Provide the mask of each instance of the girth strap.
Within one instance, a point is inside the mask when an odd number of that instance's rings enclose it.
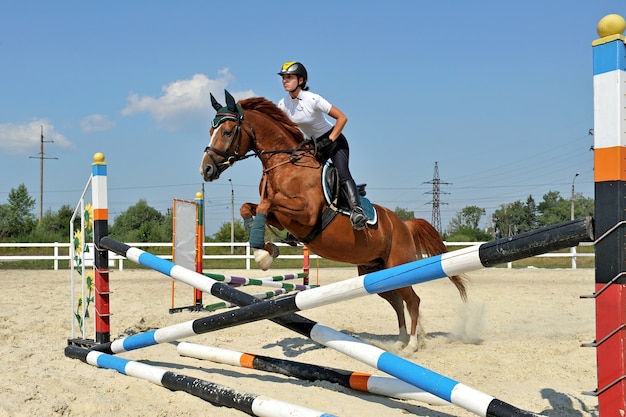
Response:
[[[335,217],[338,213],[336,208],[334,205],[330,205],[323,212],[321,217],[321,221],[318,221],[312,231],[307,236],[303,238],[298,240],[305,244],[309,243],[317,237],[330,223]]]

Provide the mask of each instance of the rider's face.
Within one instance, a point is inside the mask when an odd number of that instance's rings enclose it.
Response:
[[[283,86],[286,91],[290,92],[294,90],[298,87],[298,76],[293,74],[285,74],[287,75],[282,75],[282,82]]]

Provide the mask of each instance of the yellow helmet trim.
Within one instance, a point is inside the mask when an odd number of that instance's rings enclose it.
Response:
[[[282,67],[281,71],[285,71],[294,64],[297,63],[294,61],[288,61],[290,62],[285,62]]]

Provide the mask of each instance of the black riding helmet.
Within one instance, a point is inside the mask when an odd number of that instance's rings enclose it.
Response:
[[[306,69],[302,63],[293,61],[289,61],[284,63],[279,73],[276,73],[280,76],[293,74],[303,78],[304,82],[300,86],[304,91],[306,88],[306,84],[308,80],[308,74]]]

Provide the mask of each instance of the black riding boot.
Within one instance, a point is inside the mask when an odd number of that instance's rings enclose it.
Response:
[[[356,185],[353,179],[347,181],[343,181],[342,185],[342,189],[349,205],[351,210],[350,219],[352,226],[353,230],[361,230],[365,228],[368,219],[364,211],[361,206],[359,197]]]

